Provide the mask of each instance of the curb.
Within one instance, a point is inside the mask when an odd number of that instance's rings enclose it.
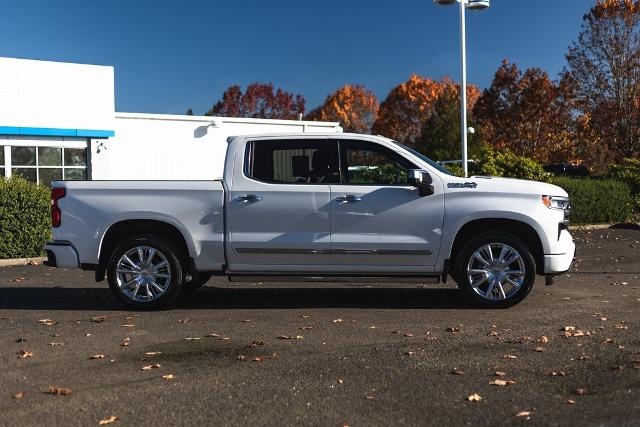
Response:
[[[593,230],[614,229],[633,229],[640,230],[640,223],[624,223],[620,224],[608,223],[606,224],[599,224],[577,225],[573,225],[569,226],[569,230]]]
[[[31,258],[27,258],[5,259],[0,259],[0,267],[17,266],[23,266],[28,265],[33,262],[37,263],[37,265],[42,264],[43,261],[46,261],[47,258],[43,257],[35,257]]]

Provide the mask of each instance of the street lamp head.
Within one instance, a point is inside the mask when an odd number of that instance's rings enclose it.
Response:
[[[434,0],[434,3],[438,5],[445,6],[451,5],[463,1],[465,2],[465,7],[468,9],[477,11],[486,9],[486,8],[490,7],[490,0]]]
[[[490,0],[469,0],[469,1],[466,7],[467,9],[480,11],[486,9],[490,7]]]

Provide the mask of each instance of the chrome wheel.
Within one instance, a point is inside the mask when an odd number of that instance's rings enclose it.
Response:
[[[119,291],[128,298],[137,302],[148,302],[156,300],[164,294],[170,286],[172,276],[170,264],[164,254],[155,248],[147,246],[138,246],[129,250],[121,256],[116,265],[116,280]]]
[[[526,275],[525,263],[520,253],[512,247],[503,243],[489,243],[475,250],[467,263],[467,279],[474,292],[481,297],[488,300],[507,300],[516,294],[524,284]]]

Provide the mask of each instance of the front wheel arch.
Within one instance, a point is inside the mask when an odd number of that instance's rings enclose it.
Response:
[[[537,231],[530,225],[522,221],[502,218],[489,218],[487,219],[479,219],[471,221],[463,225],[458,231],[454,239],[451,250],[449,259],[454,263],[464,243],[479,235],[490,231],[507,233],[516,236],[526,245],[533,256],[536,266],[536,272],[543,275],[544,263],[544,251],[541,239]],[[452,267],[452,274],[454,273]]]

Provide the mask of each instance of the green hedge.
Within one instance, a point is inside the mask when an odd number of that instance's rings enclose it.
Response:
[[[621,223],[630,218],[633,204],[630,188],[627,184],[616,180],[606,179],[581,179],[562,177],[554,177],[549,180],[552,184],[560,186],[569,194],[572,206],[571,221],[574,224]]]
[[[612,165],[610,165],[609,174],[612,178],[625,182],[630,186],[632,194],[634,198],[634,213],[640,214],[640,159],[629,159],[623,159],[621,163]]]
[[[51,220],[50,215],[50,189],[34,184],[20,178],[14,178],[6,179],[0,178],[0,259],[42,256],[43,248],[50,237]]]

